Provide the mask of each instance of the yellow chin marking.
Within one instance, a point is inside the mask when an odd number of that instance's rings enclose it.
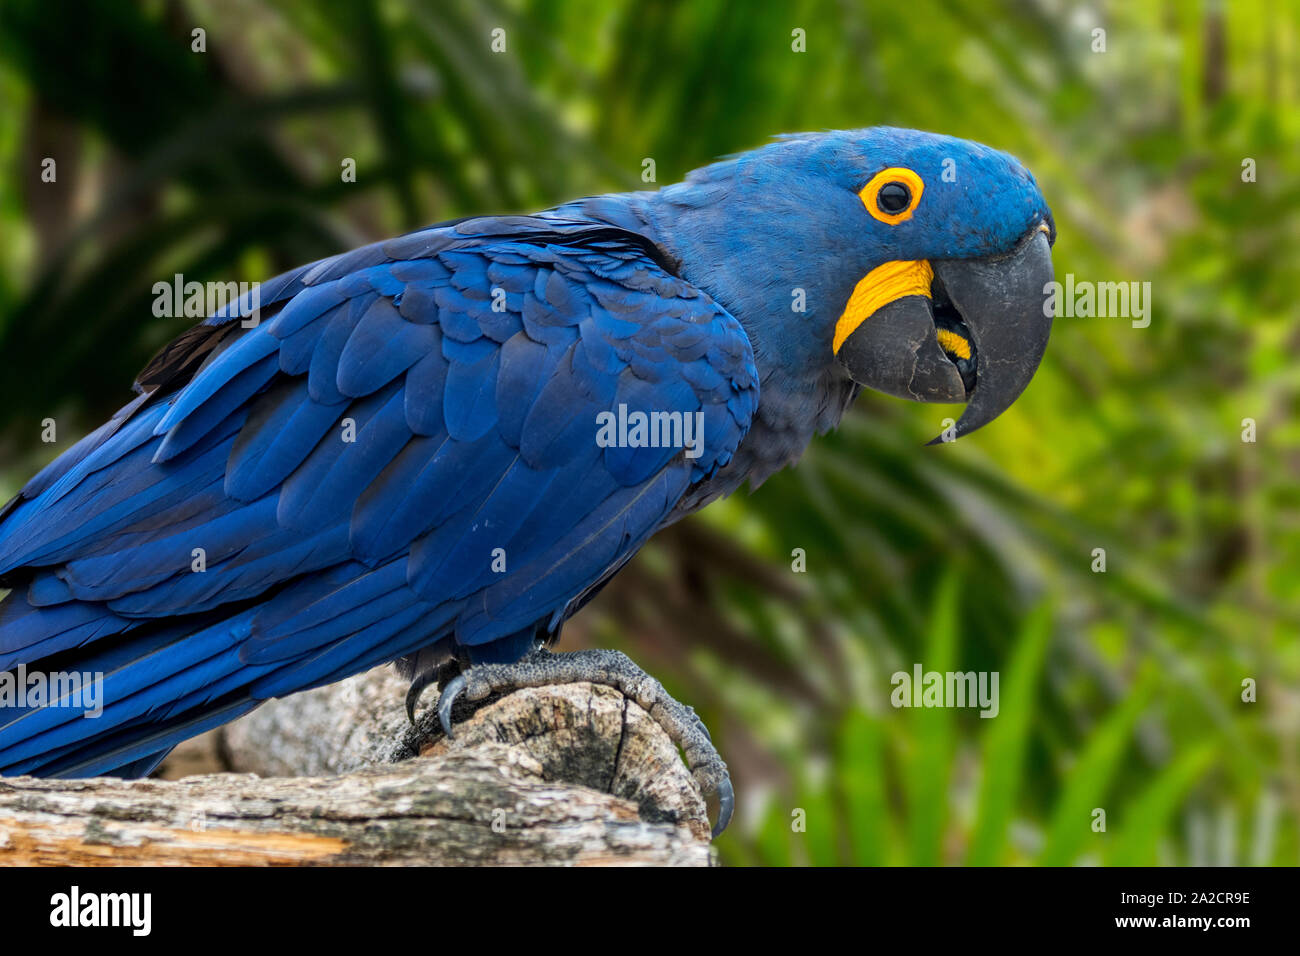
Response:
[[[938,329],[936,335],[939,344],[946,352],[961,359],[969,360],[971,356],[970,343],[962,336],[948,329]]]
[[[933,269],[927,260],[888,262],[874,269],[858,282],[836,326],[833,343],[833,352],[837,354],[844,342],[860,324],[885,305],[900,298],[911,295],[931,296],[930,288],[933,277]]]

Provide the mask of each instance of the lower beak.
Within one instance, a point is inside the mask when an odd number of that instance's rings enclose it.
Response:
[[[931,295],[910,294],[886,303],[869,315],[843,341],[836,355],[855,382],[912,401],[968,403],[955,428],[956,437],[967,434],[995,419],[1018,398],[1031,380],[1045,351],[1051,328],[1051,315],[1044,315],[1045,285],[1054,279],[1048,237],[1043,229],[1034,229],[1010,254],[996,258],[934,261]]]

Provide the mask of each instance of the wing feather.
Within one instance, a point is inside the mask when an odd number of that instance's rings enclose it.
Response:
[[[159,355],[141,380],[152,388],[30,483],[0,517],[0,573],[22,584],[0,606],[0,668],[39,666],[50,653],[76,654],[62,663],[104,672],[107,706],[96,722],[55,707],[0,710],[0,771],[90,772],[147,766],[177,739],[259,702],[423,649],[511,660],[615,571],[660,527],[689,488],[727,463],[749,426],[758,393],[752,354],[742,328],[722,307],[668,271],[648,240],[604,225],[513,216],[440,226],[308,266],[268,283],[271,315],[247,330],[218,315]],[[600,447],[598,415],[623,411],[678,414],[703,423],[699,456],[676,446]],[[193,549],[202,547],[207,566],[195,571]]]

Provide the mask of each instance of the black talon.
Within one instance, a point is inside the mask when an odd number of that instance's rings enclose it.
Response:
[[[729,775],[724,775],[718,786],[719,814],[717,822],[711,831],[711,837],[715,839],[724,831],[729,824],[734,810],[734,790]]]
[[[405,706],[409,722],[413,725],[416,723],[415,716],[415,709],[419,699],[425,689],[437,680],[437,671],[433,670],[417,675],[412,681],[405,698]]]
[[[438,705],[438,717],[444,733],[448,739],[454,739],[454,734],[452,729],[451,712],[456,699],[466,689],[467,683],[464,674],[458,674],[443,688]]]

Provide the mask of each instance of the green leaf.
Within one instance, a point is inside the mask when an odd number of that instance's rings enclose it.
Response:
[[[915,727],[912,752],[907,771],[907,785],[909,820],[909,847],[912,865],[938,865],[941,861],[942,838],[948,813],[948,793],[953,745],[954,719],[952,707],[915,708],[906,712]],[[942,580],[936,600],[922,664],[924,671],[948,672],[954,668],[957,639],[956,609],[960,587],[959,574],[950,570]]]
[[[1090,735],[1081,755],[1068,772],[1064,791],[1058,801],[1049,826],[1047,841],[1039,861],[1042,866],[1059,866],[1072,864],[1082,850],[1086,839],[1094,834],[1091,828],[1093,810],[1100,805],[1119,766],[1134,728],[1151,696],[1152,682],[1148,673],[1134,685],[1127,697]]]
[[[890,813],[885,786],[886,769],[883,757],[885,736],[883,723],[859,709],[853,709],[845,716],[837,740],[837,780],[840,798],[845,814],[852,862],[859,865],[883,865],[890,859],[892,843],[890,828]]]
[[[838,846],[837,816],[830,786],[827,782],[808,784],[800,790],[798,806],[805,812],[806,832],[794,834],[803,841],[809,864],[816,866],[835,866],[841,862]]]
[[[1002,862],[1007,827],[1016,806],[1027,744],[1035,710],[1035,699],[1052,631],[1052,618],[1048,605],[1042,605],[1026,619],[1008,669],[1008,678],[1000,697],[1000,708],[997,716],[989,720],[983,755],[983,775],[978,800],[973,837],[966,861],[969,865],[988,866]]]
[[[1189,790],[1210,766],[1219,749],[1218,741],[1210,741],[1185,752],[1169,763],[1153,781],[1134,799],[1125,812],[1108,864],[1121,866],[1157,865],[1157,841],[1166,830],[1170,820]]]

